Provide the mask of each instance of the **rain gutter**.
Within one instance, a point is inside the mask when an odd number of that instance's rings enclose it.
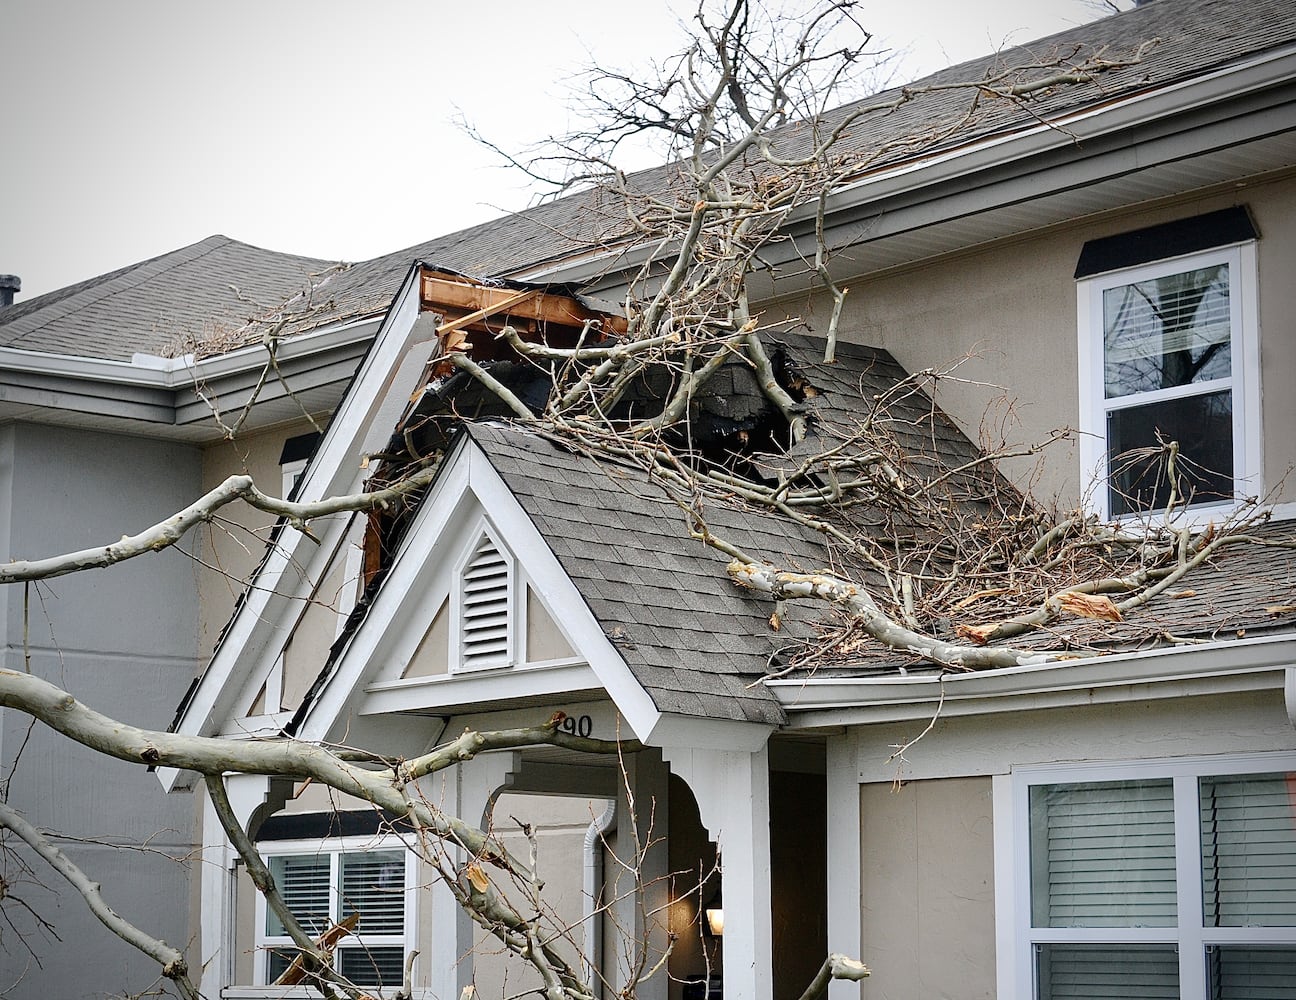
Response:
[[[892,673],[880,676],[772,680],[765,683],[789,714],[788,729],[868,724],[929,718],[938,704],[944,717],[977,715],[1058,707],[1138,701],[1261,690],[1282,691],[1291,724],[1296,727],[1296,635],[1289,634],[1206,642],[1200,644],[966,673]]]

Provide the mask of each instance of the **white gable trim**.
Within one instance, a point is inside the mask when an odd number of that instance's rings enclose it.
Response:
[[[281,651],[300,602],[307,600],[324,569],[329,565],[344,537],[349,515],[324,520],[320,545],[291,529],[284,529],[253,581],[176,727],[180,734],[216,735],[228,722],[234,705],[250,675],[266,671]],[[436,319],[430,314],[420,317],[420,266],[412,267],[395,299],[303,479],[299,499],[307,500],[356,491],[362,482],[362,470],[357,467],[357,457],[381,446],[390,434],[432,352],[440,345],[435,335]],[[159,776],[168,791],[185,781],[174,769],[159,769]]]
[[[639,740],[650,734],[662,716],[592,614],[579,591],[481,449],[465,434],[451,453],[417,515],[373,605],[301,722],[298,738],[320,740],[355,732],[357,717],[392,711],[393,693],[402,687],[373,676],[382,666],[404,661],[422,636],[440,601],[440,590],[429,590],[424,584],[453,566],[454,551],[463,544],[462,530],[484,516],[500,542],[517,561],[520,572],[549,610],[563,609],[555,618],[590,671],[542,668],[512,668],[496,674],[451,675],[408,685],[417,692],[405,709],[458,705],[487,687],[514,698],[534,688],[536,693],[560,693],[559,683],[580,685],[572,690],[589,690],[591,678],[609,695]],[[358,694],[370,683],[375,684],[371,694]]]

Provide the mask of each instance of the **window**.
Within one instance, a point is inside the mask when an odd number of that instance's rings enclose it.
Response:
[[[1083,277],[1078,287],[1080,341],[1081,459],[1092,485],[1094,503],[1103,516],[1115,518],[1164,509],[1171,502],[1191,508],[1218,506],[1260,491],[1259,386],[1255,243],[1249,242]],[[1178,451],[1171,459],[1162,445],[1175,441]]]
[[[318,841],[309,844],[274,843],[272,851],[263,843],[268,866],[288,906],[311,936],[317,937],[355,912],[360,915],[357,930],[341,939],[334,954],[339,972],[360,986],[399,986],[403,977],[403,965],[412,926],[412,855],[396,843],[391,848],[373,849],[373,838],[365,838],[365,843],[338,847],[336,841],[321,851]],[[272,984],[287,968],[297,953],[283,926],[258,893],[257,904],[259,982]]]
[[[279,463],[282,477],[281,490],[281,497],[285,499],[291,497],[307,466],[317,446],[321,436],[317,431],[286,439],[282,448]]]
[[[1169,997],[1190,1000],[1239,1000],[1296,998],[1296,755],[1274,755],[1228,764],[1206,759],[1114,767],[1050,768],[1013,776],[1014,826],[1024,833],[1015,861],[1021,930],[1016,937],[1018,994],[1042,1000]]]

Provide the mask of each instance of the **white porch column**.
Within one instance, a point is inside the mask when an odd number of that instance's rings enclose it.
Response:
[[[704,824],[719,850],[722,873],[722,891],[725,919],[723,953],[724,1000],[769,1000],[772,996],[772,937],[768,754],[764,747],[756,752],[684,749],[663,750],[672,770],[691,786]]]
[[[473,981],[474,924],[446,886],[438,882],[431,890],[432,952],[430,956],[429,983],[434,1000],[458,1000],[463,989]],[[510,753],[489,753],[432,775],[423,792],[442,809],[472,824],[481,825],[496,795],[509,783],[511,773],[517,769],[517,755]],[[447,847],[451,861],[456,870],[467,861],[463,848]]]
[[[229,842],[204,787],[200,785],[203,802],[202,839],[202,863],[200,871],[200,957],[202,968],[200,988],[205,996],[218,997],[223,987],[234,984],[236,912],[236,852]],[[240,825],[247,831],[255,815],[263,806],[270,814],[283,807],[292,783],[274,782],[266,776],[240,774],[226,776],[227,797]]]
[[[669,769],[649,749],[623,757],[625,784],[617,791],[617,826],[610,845],[617,860],[609,859],[604,868],[606,897],[613,899],[612,913],[618,932],[615,936],[615,954],[604,954],[603,972],[620,992],[634,973],[642,974],[655,966],[668,945],[669,861],[667,850]],[[668,977],[661,972],[639,985],[635,991],[638,1000],[667,1000]],[[644,894],[641,900],[632,881],[637,867]],[[647,947],[647,958],[641,969],[636,967],[643,947]],[[633,815],[628,799],[633,798]]]
[[[841,953],[868,964],[869,955],[861,955],[861,887],[860,796],[857,741],[853,732],[849,730],[842,737],[828,740],[826,765],[827,819],[827,943],[829,953]],[[829,1000],[859,1000],[862,986],[857,982],[834,980],[829,985]]]

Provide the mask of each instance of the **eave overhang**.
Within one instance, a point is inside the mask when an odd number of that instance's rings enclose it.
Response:
[[[1186,80],[1089,105],[1057,117],[879,169],[836,192],[828,202],[825,235],[830,246],[851,248],[836,255],[832,267],[838,278],[869,273],[1109,210],[1296,165],[1296,47],[1287,46]],[[529,280],[583,281],[607,295],[660,250],[648,245],[614,248],[543,265],[521,272]],[[766,247],[761,254],[777,278],[758,291],[764,295],[792,294],[815,280],[803,262],[813,258],[814,205],[795,210],[785,226],[792,239]]]
[[[801,730],[932,718],[938,712],[943,717],[964,716],[1222,694],[1243,691],[1271,691],[1285,698],[1289,716],[1296,726],[1296,634],[1221,641],[969,673],[894,673],[881,676],[774,680],[766,682],[789,714],[788,728]]]
[[[222,431],[212,416],[214,407],[224,414],[237,413],[255,396],[256,400],[244,426],[250,428],[281,422],[301,413],[303,406],[314,412],[332,410],[381,323],[382,316],[370,316],[324,327],[281,341],[274,359],[284,380],[294,387],[291,397],[278,377],[261,380],[268,358],[265,347],[257,345],[206,358],[137,355],[129,362],[0,348],[0,420],[17,419],[108,428],[183,440],[216,440]]]

